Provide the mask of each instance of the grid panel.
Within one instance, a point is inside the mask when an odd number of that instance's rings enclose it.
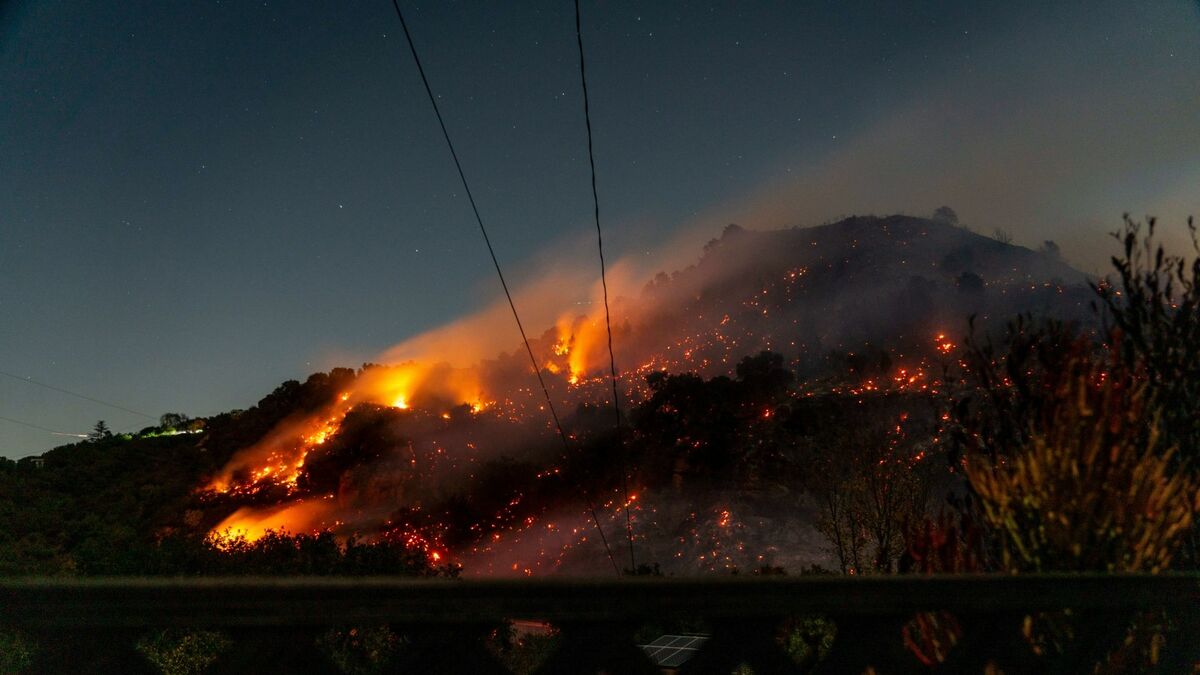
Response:
[[[650,643],[640,646],[651,660],[661,667],[675,668],[680,666],[695,656],[708,637],[692,635],[674,635],[668,634],[659,637]]]

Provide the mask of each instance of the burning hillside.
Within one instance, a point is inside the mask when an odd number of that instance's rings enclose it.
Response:
[[[565,453],[523,351],[503,352],[467,321],[403,343],[384,356],[390,364],[335,371],[324,378],[320,399],[288,416],[260,438],[238,451],[201,491],[204,501],[228,514],[212,532],[253,539],[272,529],[321,530],[401,541],[436,562],[463,562],[470,573],[532,574],[564,569],[603,570],[596,524],[623,545],[625,507],[631,510],[639,550],[677,571],[779,564],[800,544],[779,538],[812,516],[795,496],[766,498],[765,464],[779,459],[752,456],[763,435],[791,422],[807,397],[917,397],[938,389],[940,373],[970,315],[1004,318],[1025,310],[1079,318],[1086,306],[1082,275],[1050,257],[981,237],[959,228],[915,218],[856,218],[817,228],[754,232],[732,226],[706,247],[699,263],[670,275],[660,273],[636,293],[628,289],[612,305],[619,388],[633,436],[622,446],[613,435],[603,315],[566,313],[531,344],[566,433]],[[664,458],[647,450],[655,419],[672,373],[693,373],[729,382],[728,402],[713,401],[714,411],[732,406],[730,428],[756,438],[689,439],[677,428]],[[743,358],[766,350],[785,356],[772,369]],[[627,500],[619,488],[623,471],[632,479]],[[777,380],[798,374],[803,381],[779,388]],[[734,477],[756,490],[732,490]],[[749,442],[742,456],[723,456]],[[727,476],[701,475],[720,466]]]

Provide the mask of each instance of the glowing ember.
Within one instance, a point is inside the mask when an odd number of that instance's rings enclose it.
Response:
[[[943,334],[939,333],[935,339],[935,347],[941,354],[950,354],[955,349],[956,345],[952,342]]]

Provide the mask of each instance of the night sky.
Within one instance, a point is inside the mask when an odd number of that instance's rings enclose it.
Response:
[[[143,412],[205,415],[251,405],[282,381],[336,365],[357,366],[402,340],[491,302],[500,290],[389,1],[292,2],[138,1],[9,2],[0,2],[0,369]],[[1031,248],[1051,237],[1081,270],[1100,271],[1121,212],[1158,214],[1171,224],[1200,211],[1200,7],[1194,2],[1030,2],[644,3],[583,0],[601,205],[612,255],[648,258],[681,231],[712,237],[729,221],[756,228],[819,223],[843,213],[923,213],[947,203],[980,233],[1002,226]],[[502,263],[517,283],[534,280],[545,261],[592,267],[591,210],[572,3],[530,2],[402,4]],[[150,420],[0,375],[0,416],[64,432],[85,432],[100,418],[117,430],[137,430]],[[40,430],[0,419],[0,456],[28,456],[65,441]]]

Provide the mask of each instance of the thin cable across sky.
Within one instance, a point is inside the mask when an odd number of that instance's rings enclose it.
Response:
[[[563,447],[564,455],[569,454],[569,448],[567,438],[532,349],[487,231],[468,183],[465,173],[451,139],[435,96],[420,60],[402,11],[397,0],[391,0],[400,23],[429,100],[437,118],[441,131],[454,162],[480,231],[482,235],[531,363],[532,368],[544,395],[551,415]],[[620,571],[602,528],[594,504],[588,496],[588,505],[593,521],[615,572],[620,576]]]
[[[585,123],[587,134],[587,145],[590,171],[593,208],[601,275],[608,352],[610,359],[610,376],[617,446],[621,464],[622,484],[629,556],[632,570],[637,570],[633,544],[633,536],[628,483],[628,468],[625,461],[625,450],[623,440],[620,408],[610,312],[602,229],[601,228],[593,143],[593,138],[582,33],[580,1],[575,0],[575,23]]]
[[[104,406],[157,421],[158,417],[153,415],[135,410],[131,408],[82,394],[5,371],[0,371],[0,375],[8,377],[25,383],[34,385],[68,395]]]
[[[88,438],[88,434],[72,433],[58,431],[32,423],[23,421],[8,417],[0,416],[0,421],[3,421],[46,432],[53,435],[77,438]]]

